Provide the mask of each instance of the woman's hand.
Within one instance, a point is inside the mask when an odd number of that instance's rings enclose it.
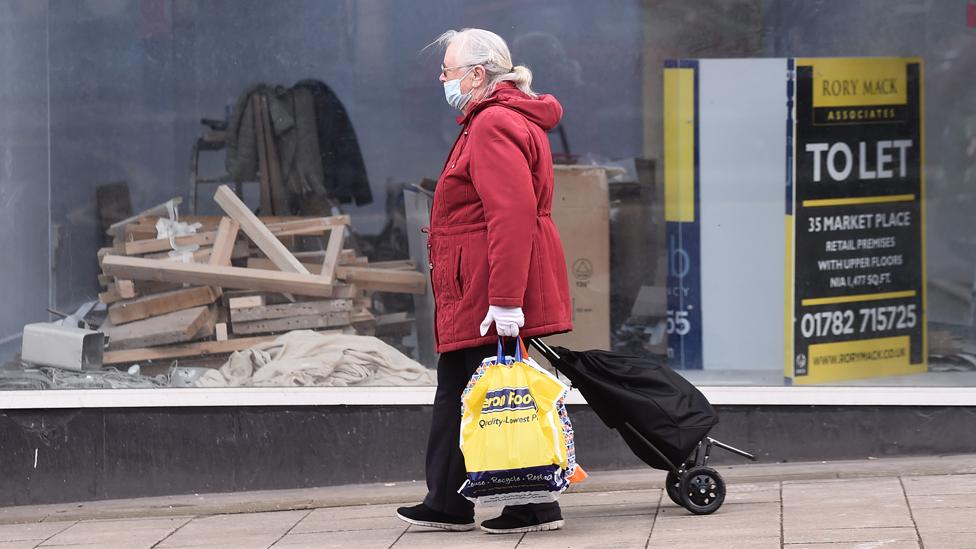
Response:
[[[517,337],[519,332],[519,327],[524,326],[524,315],[521,307],[499,307],[490,305],[486,316],[480,326],[480,332],[482,336],[486,335],[488,330],[494,321],[498,335],[510,337]]]

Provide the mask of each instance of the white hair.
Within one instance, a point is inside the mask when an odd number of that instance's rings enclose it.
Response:
[[[538,96],[531,88],[532,72],[528,67],[513,64],[510,51],[504,39],[492,32],[483,29],[468,28],[458,31],[449,29],[428,46],[436,44],[445,49],[451,45],[456,45],[459,66],[481,65],[485,69],[489,83],[486,94],[490,94],[499,82],[510,81],[521,91],[532,97]]]

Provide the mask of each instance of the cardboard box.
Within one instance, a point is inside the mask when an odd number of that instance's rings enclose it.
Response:
[[[564,249],[573,306],[574,332],[544,338],[547,343],[577,350],[610,348],[610,242],[608,180],[608,168],[593,166],[556,165],[554,169],[553,219],[558,228]]]

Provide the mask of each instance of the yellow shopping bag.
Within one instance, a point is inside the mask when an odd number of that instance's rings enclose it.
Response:
[[[520,339],[514,359],[503,355],[499,339],[499,354],[493,362],[488,358],[462,399],[461,448],[464,455],[468,478],[459,491],[464,496],[485,505],[508,505],[554,501],[568,483],[565,472],[569,466],[563,421],[558,406],[569,389],[549,373],[522,360],[522,345]]]

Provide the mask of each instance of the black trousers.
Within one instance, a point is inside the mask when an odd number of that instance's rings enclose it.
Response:
[[[461,395],[469,380],[483,359],[498,353],[495,344],[442,353],[437,366],[438,381],[433,408],[432,423],[428,441],[426,461],[426,477],[428,492],[423,504],[434,510],[466,519],[474,519],[474,504],[456,492],[467,477],[463,455],[459,446],[461,414]],[[561,513],[558,503],[506,506],[502,514],[517,516],[529,521],[548,522],[561,519]]]

